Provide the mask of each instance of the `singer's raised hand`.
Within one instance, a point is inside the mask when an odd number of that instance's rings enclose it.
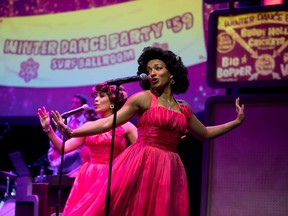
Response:
[[[240,98],[238,97],[237,99],[236,97],[235,104],[237,115],[237,120],[241,123],[243,122],[245,117],[244,112],[244,105],[243,103],[240,107]]]
[[[44,130],[44,131],[48,131],[50,126],[50,119],[49,112],[47,112],[45,106],[41,107],[43,108],[38,108],[38,115],[41,125]]]
[[[52,120],[58,130],[66,139],[66,140],[71,138],[70,133],[71,133],[71,129],[65,124],[64,124],[61,114],[57,111],[51,111]]]

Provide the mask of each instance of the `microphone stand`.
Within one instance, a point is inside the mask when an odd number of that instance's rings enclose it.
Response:
[[[61,195],[62,191],[62,181],[63,169],[63,165],[65,149],[65,144],[66,140],[67,140],[65,136],[63,136],[62,145],[61,154],[61,158],[60,169],[59,176],[58,191],[57,195],[56,212],[56,216],[59,216],[60,206],[62,199],[61,201],[62,197]],[[61,117],[63,118],[64,124],[67,124],[67,118],[69,117],[63,116],[65,117]]]
[[[105,216],[107,216],[109,215],[110,199],[110,194],[111,196],[110,189],[111,185],[112,169],[113,158],[114,148],[114,144],[116,127],[117,109],[118,105],[119,87],[121,83],[120,81],[119,83],[115,84],[116,86],[116,91],[115,104],[114,106],[116,111],[114,111],[113,121],[112,130],[112,136],[110,154],[109,169],[108,178],[108,182],[106,194],[105,209]]]

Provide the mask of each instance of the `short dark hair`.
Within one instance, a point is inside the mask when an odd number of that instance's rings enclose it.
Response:
[[[164,50],[160,48],[152,47],[148,47],[144,48],[142,53],[138,59],[138,70],[137,74],[139,75],[143,73],[148,74],[147,67],[148,62],[151,60],[155,59],[159,59],[163,61],[166,65],[167,70],[173,75],[173,78],[175,82],[171,87],[171,91],[176,94],[185,93],[189,87],[188,72],[187,68],[184,65],[181,59],[181,57],[173,53],[172,51],[168,50]],[[142,89],[147,90],[151,88],[150,83],[146,80],[147,81],[142,81],[141,84]]]
[[[80,99],[82,105],[87,104],[87,99],[84,95],[78,94],[77,94],[72,97]]]
[[[103,83],[98,84],[93,87],[92,90],[91,96],[94,98],[96,97],[97,92],[103,92],[108,94],[109,99],[111,103],[115,104],[116,96],[116,85],[108,85],[107,82],[103,82]],[[121,85],[119,86],[118,105],[118,106],[113,109],[113,112],[118,111],[124,104],[127,101],[128,95],[125,88]]]

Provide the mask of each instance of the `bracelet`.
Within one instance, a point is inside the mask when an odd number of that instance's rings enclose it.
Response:
[[[72,129],[68,127],[69,128],[64,130],[66,131],[63,131],[63,133],[65,140],[68,140],[72,138],[73,134],[73,130]]]
[[[69,137],[72,138],[73,136],[73,129],[69,128]]]
[[[45,133],[49,133],[51,130],[51,125],[49,125],[49,126],[47,129],[43,128],[43,130]]]

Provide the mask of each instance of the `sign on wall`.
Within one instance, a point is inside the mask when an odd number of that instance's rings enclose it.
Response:
[[[283,10],[283,6],[270,6],[268,7],[255,7],[240,9],[216,11],[211,16],[209,22],[209,44],[207,68],[207,82],[212,87],[243,87],[258,86],[262,87],[273,86],[287,86],[288,84],[288,12]]]

